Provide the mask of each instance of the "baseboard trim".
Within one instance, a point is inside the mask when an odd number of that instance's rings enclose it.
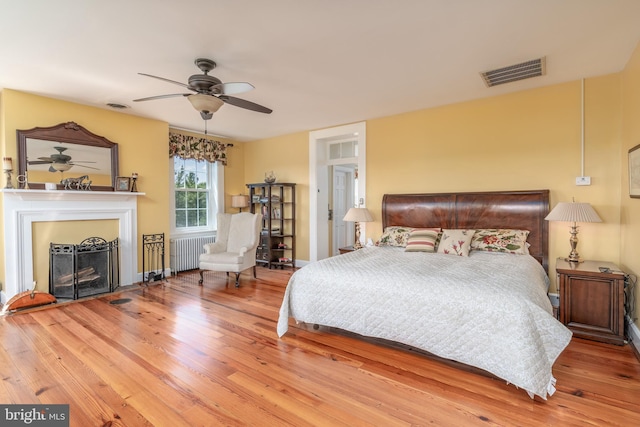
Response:
[[[636,355],[640,361],[640,330],[633,321],[633,320],[628,317],[626,318],[627,324],[627,338],[629,343],[633,348]]]

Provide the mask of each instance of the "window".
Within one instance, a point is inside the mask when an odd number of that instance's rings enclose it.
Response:
[[[198,161],[194,159],[184,159],[174,155],[172,160],[173,168],[173,203],[174,207],[173,234],[185,234],[199,232],[212,231],[216,229],[216,214],[221,206],[218,195],[223,192],[217,190],[224,187],[221,177],[223,167],[216,162]]]
[[[349,158],[353,158],[358,156],[358,140],[351,140],[343,142],[329,142],[329,160],[335,160]]]

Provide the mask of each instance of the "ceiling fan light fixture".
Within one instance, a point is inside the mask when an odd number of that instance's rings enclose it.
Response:
[[[199,94],[188,95],[188,99],[196,110],[200,112],[203,117],[211,115],[210,119],[213,113],[217,112],[220,107],[224,105],[224,101],[216,97],[211,95]]]
[[[62,172],[67,171],[74,165],[68,164],[70,163],[53,162],[51,165],[51,167],[57,171]]]

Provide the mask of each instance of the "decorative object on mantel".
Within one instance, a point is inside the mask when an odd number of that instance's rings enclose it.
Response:
[[[92,173],[91,191],[113,192],[115,177],[119,175],[118,144],[110,141],[104,137],[95,134],[74,122],[66,122],[50,127],[38,127],[26,130],[17,130],[18,149],[17,158],[17,175],[23,175],[29,170],[29,189],[44,189],[46,181],[58,181],[69,176],[75,176]],[[60,172],[64,169],[76,171],[77,175],[72,172]],[[47,175],[43,173],[50,169],[54,171]],[[65,149],[63,154],[56,147]]]
[[[3,157],[3,168],[6,175],[6,184],[5,188],[10,189],[14,188],[12,184],[11,178],[11,174],[13,169],[12,162],[12,158],[10,157]]]
[[[26,170],[25,173],[16,177],[18,184],[19,188],[22,189],[29,189],[28,177],[28,173]]]
[[[90,181],[88,175],[84,175],[76,178],[67,178],[60,181],[60,184],[63,185],[65,190],[84,190],[88,191],[91,190],[91,185],[92,181]]]
[[[131,190],[131,178],[129,177],[117,177],[116,180],[115,191],[119,191],[130,192]]]
[[[35,281],[33,290],[24,291],[17,294],[10,298],[4,306],[0,314],[3,315],[10,312],[14,312],[23,309],[35,307],[50,304],[58,302],[55,297],[49,293],[35,290],[36,286],[36,282]]]
[[[138,174],[137,172],[133,172],[131,178],[131,192],[137,192],[137,187],[136,183],[138,178]]]
[[[276,176],[274,172],[272,171],[270,171],[265,173],[265,180],[264,178],[265,183],[270,184],[271,184],[275,183],[276,179]]]

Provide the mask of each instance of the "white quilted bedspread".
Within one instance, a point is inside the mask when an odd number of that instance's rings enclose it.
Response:
[[[570,341],[571,332],[553,317],[551,304],[547,296],[548,278],[539,263],[530,256],[472,251],[469,258],[443,254],[404,252],[403,248],[385,247],[368,247],[363,249],[310,264],[295,272],[289,281],[281,308],[277,329],[279,337],[287,333],[289,316],[297,321],[334,327],[372,337],[387,339],[419,348],[439,356],[483,369],[528,392],[530,396],[537,395],[544,399],[555,391],[552,364]]]

